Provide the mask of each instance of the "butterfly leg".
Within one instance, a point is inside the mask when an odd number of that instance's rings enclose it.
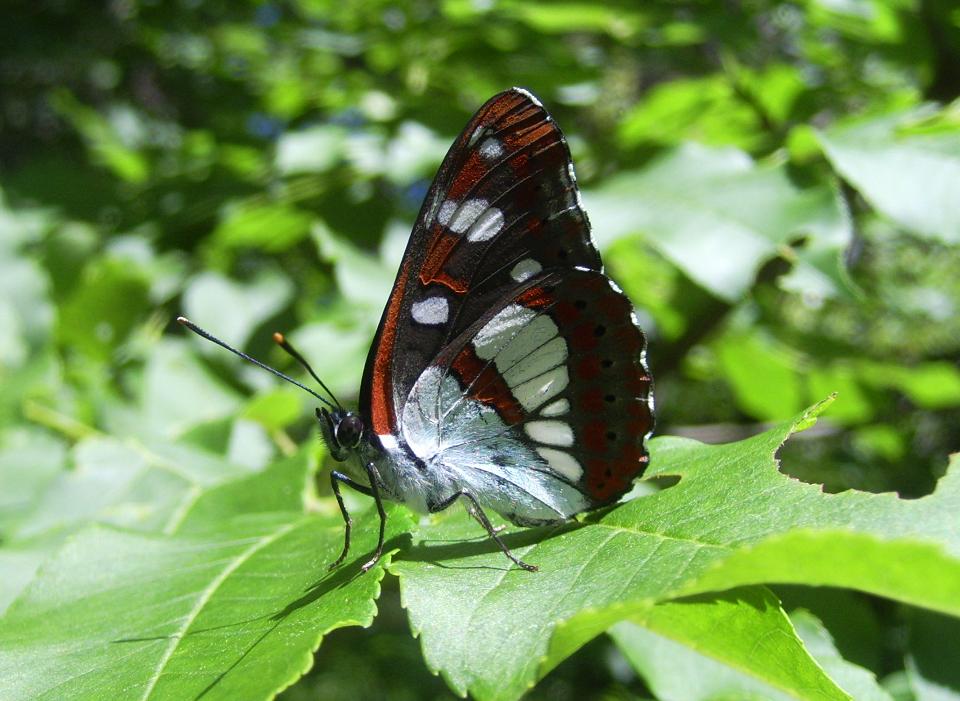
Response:
[[[366,572],[376,564],[382,555],[385,535],[386,516],[379,488],[380,477],[374,463],[369,461],[366,465],[367,476],[370,482],[370,493],[374,500],[379,516],[379,533],[377,546],[373,558],[362,566],[362,571]]]
[[[469,501],[468,513],[480,523],[506,556],[515,564],[525,570],[533,572],[538,571],[538,567],[524,562],[515,556],[501,539],[498,534],[501,529],[495,528],[474,496],[467,491],[462,489],[443,501],[428,508],[433,513],[443,511],[462,497]]]
[[[371,489],[353,480],[346,475],[337,471],[331,471],[331,487],[339,506],[345,525],[344,546],[340,555],[329,567],[330,570],[334,569],[341,564],[349,552],[350,544],[351,530],[353,522],[345,506],[340,490],[340,483],[346,484],[355,490],[369,496],[374,496]]]

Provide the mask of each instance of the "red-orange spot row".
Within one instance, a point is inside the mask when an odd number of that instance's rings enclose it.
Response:
[[[523,418],[523,410],[513,396],[509,388],[495,367],[481,360],[476,354],[472,345],[468,344],[457,356],[452,365],[463,386],[470,387],[468,393],[472,398],[496,409],[501,418],[509,425],[519,423]]]
[[[546,291],[543,287],[535,286],[522,293],[517,299],[519,304],[530,309],[540,309],[547,306],[552,300],[552,295]]]
[[[457,294],[464,294],[468,288],[468,282],[452,277],[441,269],[448,260],[452,251],[460,240],[460,237],[437,226],[422,266],[419,276],[420,281],[424,286],[433,283],[443,284]]]

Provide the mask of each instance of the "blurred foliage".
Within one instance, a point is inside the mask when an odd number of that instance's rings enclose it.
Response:
[[[960,441],[960,12],[952,0],[798,0],[794,2],[527,3],[511,0],[365,2],[210,0],[12,1],[0,30],[0,438],[0,608],[12,602],[69,535],[90,521],[149,532],[176,522],[176,506],[189,495],[264,469],[302,444],[319,454],[307,398],[279,387],[270,377],[174,330],[171,321],[180,312],[256,356],[288,370],[291,362],[271,345],[270,331],[284,329],[342,398],[356,396],[365,355],[413,219],[444,151],[476,107],[495,92],[517,84],[536,92],[568,135],[590,219],[610,272],[633,299],[650,341],[650,362],[657,384],[658,432],[721,443],[753,434],[836,391],[840,396],[820,423],[781,450],[782,470],[835,493],[853,488],[914,498],[930,493]],[[825,669],[840,655],[874,673],[897,698],[922,700],[951,679],[942,655],[930,642],[956,622],[848,592],[847,608],[881,632],[870,650],[852,644],[829,596],[785,604],[810,652]],[[446,698],[450,692],[423,667],[387,581],[377,631],[331,635],[313,672],[286,693],[291,698]],[[623,627],[612,642],[597,639],[532,690],[531,698],[676,698],[663,681],[626,662],[639,646],[636,632]]]

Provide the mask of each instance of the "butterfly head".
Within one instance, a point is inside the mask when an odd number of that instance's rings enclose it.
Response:
[[[323,438],[329,449],[333,458],[340,462],[347,460],[351,453],[359,447],[364,433],[364,422],[358,414],[339,408],[329,411],[325,408],[318,408],[316,413]]]

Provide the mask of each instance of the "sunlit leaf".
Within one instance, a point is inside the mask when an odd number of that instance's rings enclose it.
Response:
[[[74,128],[82,135],[94,159],[109,169],[122,180],[137,184],[142,183],[148,179],[150,173],[148,159],[130,142],[138,139],[130,139],[130,130],[139,130],[138,115],[130,111],[123,110],[121,119],[111,120],[96,110],[83,104],[67,90],[58,90],[53,97],[53,103],[60,113],[71,122]]]
[[[34,507],[52,483],[64,469],[66,458],[66,447],[62,441],[41,430],[23,427],[11,427],[0,434],[0,507],[0,538],[7,540]]]
[[[216,273],[208,272],[201,273],[192,279],[184,292],[183,306],[186,315],[197,324],[208,328],[218,336],[240,348],[245,344],[254,328],[272,315],[276,314],[291,297],[292,289],[290,281],[277,270],[262,272],[247,283],[239,283]],[[214,346],[206,344],[205,349],[209,352],[214,352]]]
[[[927,107],[857,121],[821,132],[820,138],[827,156],[841,175],[860,191],[873,207],[909,230],[947,242],[960,243],[960,209],[955,205],[960,199],[960,125],[930,133],[910,130],[911,125],[931,116],[934,110]]]
[[[688,140],[714,146],[733,146],[748,149],[757,147],[765,137],[758,113],[738,96],[729,78],[723,75],[712,75],[704,78],[672,81],[661,84],[652,90],[624,116],[619,129],[620,141],[628,148],[650,143],[676,145]]]
[[[121,260],[106,258],[98,260],[84,270],[83,277],[76,293],[60,308],[59,335],[62,342],[77,350],[99,359],[107,358],[144,316],[148,307],[148,284],[141,272]],[[124,304],[117,304],[117,299],[122,299]]]
[[[788,287],[799,287],[808,294],[821,297],[842,292],[848,286],[840,255],[850,238],[849,224],[830,186],[800,187],[792,182],[784,165],[755,165],[745,153],[734,149],[710,149],[690,144],[669,153],[641,170],[625,173],[584,194],[596,238],[602,245],[628,233],[640,233],[678,267],[715,296],[733,302],[750,288],[761,265],[780,254],[796,261],[794,272],[782,282]],[[805,238],[803,246],[793,247],[793,241]]]
[[[360,575],[358,561],[370,551],[376,523],[368,521],[356,530],[355,556],[332,574],[326,568],[339,551],[342,525],[338,518],[306,517],[294,512],[227,519],[205,535],[168,537],[136,535],[96,526],[72,539],[7,612],[0,633],[0,673],[5,680],[5,692],[15,698],[54,699],[102,697],[172,698],[268,698],[300,677],[312,665],[312,654],[328,631],[345,626],[371,624],[384,566]]]
[[[789,699],[851,699],[811,657],[775,597],[763,588],[757,587],[686,599],[655,606],[614,626],[609,632],[620,649],[654,692],[657,698],[673,701],[705,701],[718,698],[763,699],[783,701]]]
[[[276,147],[276,166],[281,173],[288,175],[300,173],[323,172],[330,170],[344,155],[344,150],[346,130],[342,126],[330,125],[322,125],[306,130],[286,133],[279,140]]]
[[[311,214],[288,204],[257,201],[239,203],[227,210],[223,219],[212,235],[211,241],[215,246],[225,248],[242,248],[253,247],[267,251],[283,251],[307,237],[313,218]]]
[[[802,393],[801,376],[796,358],[791,356],[787,349],[755,333],[734,330],[724,335],[715,345],[722,376],[731,386],[740,408],[749,415],[764,420],[780,420],[797,413],[802,407],[805,398]],[[828,392],[835,391],[835,387],[829,387]]]
[[[633,500],[584,525],[508,536],[506,541],[520,557],[541,567],[535,575],[508,567],[496,547],[487,541],[456,542],[477,537],[478,526],[464,517],[451,516],[418,532],[416,546],[390,567],[400,576],[404,602],[430,667],[442,673],[454,689],[486,699],[516,699],[529,684],[618,619],[644,610],[655,600],[764,582],[785,582],[852,587],[960,616],[960,544],[951,513],[960,499],[956,464],[932,496],[912,501],[853,492],[831,495],[780,474],[771,457],[793,428],[811,425],[813,412],[743,442],[712,446],[681,439],[658,439],[651,444],[654,474],[680,476],[679,485]]]
[[[45,341],[52,330],[54,319],[54,309],[48,300],[49,280],[44,270],[33,261],[17,256],[7,256],[0,254],[0,328],[4,329],[0,337],[0,373],[20,367],[29,358],[31,351]]]
[[[144,385],[138,413],[125,417],[126,426],[118,425],[117,429],[139,434],[177,436],[197,424],[233,414],[240,405],[239,395],[210,373],[187,343],[182,341],[167,340],[157,345],[148,360],[144,375]]]

